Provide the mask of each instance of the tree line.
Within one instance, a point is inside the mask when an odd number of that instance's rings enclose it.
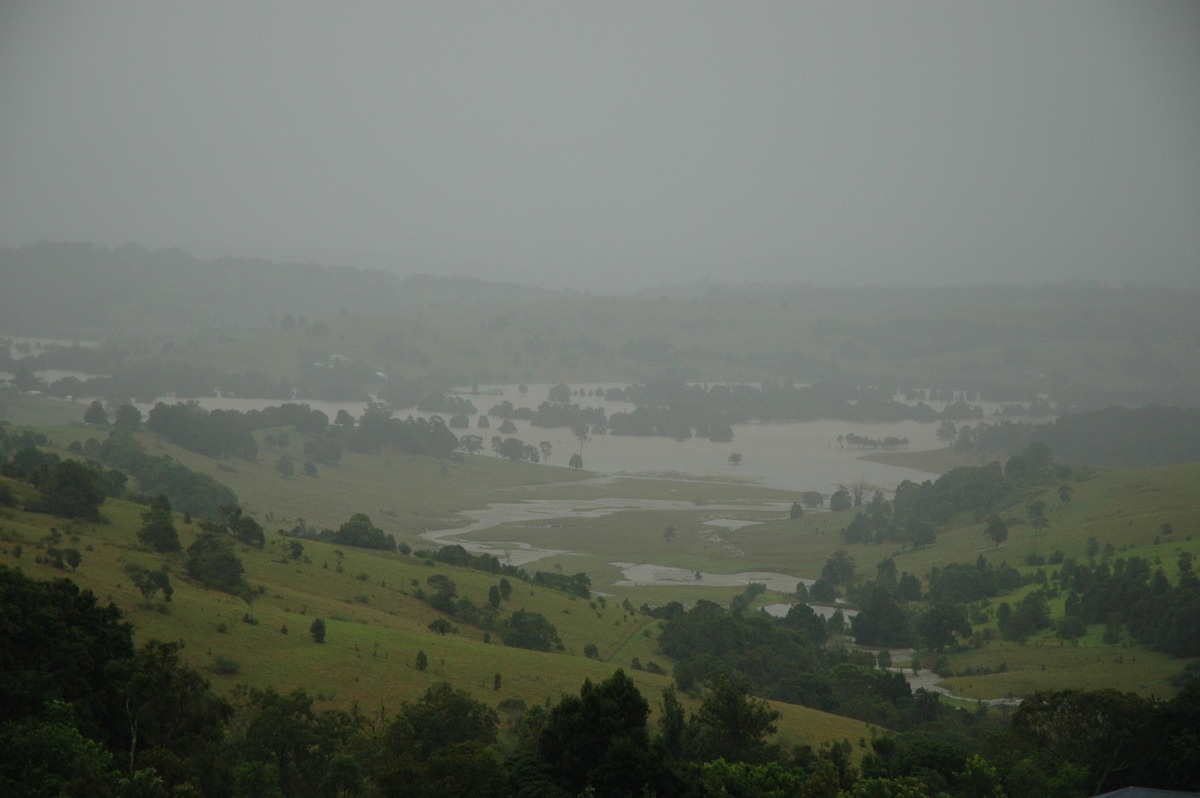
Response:
[[[1111,407],[1089,411],[1068,413],[1048,424],[1006,421],[991,425],[965,426],[958,430],[955,448],[961,451],[1007,455],[1014,454],[1031,445],[1038,444],[1053,450],[1058,458],[1069,463],[1116,467],[1139,467],[1200,461],[1200,408],[1175,406],[1147,405],[1139,407]]]

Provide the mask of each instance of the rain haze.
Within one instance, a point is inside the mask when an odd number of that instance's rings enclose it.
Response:
[[[950,284],[1089,279],[1189,286],[1200,284],[1200,4],[1183,2],[829,3],[157,3],[6,2],[0,10],[0,246],[19,246],[45,240],[180,247],[202,257],[233,256],[381,268],[400,273],[461,274],[556,288],[618,293],[657,283],[768,281]]]

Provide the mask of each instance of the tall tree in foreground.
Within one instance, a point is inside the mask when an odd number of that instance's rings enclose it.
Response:
[[[764,738],[776,731],[775,721],[779,718],[779,712],[770,708],[766,701],[752,696],[744,685],[720,675],[713,685],[693,723],[693,745],[700,760],[722,758],[728,761],[759,762],[768,759],[768,748]]]
[[[597,795],[636,798],[653,791],[661,778],[658,757],[651,749],[646,722],[649,712],[649,704],[622,670],[617,670],[606,680],[597,685],[586,679],[578,696],[566,695],[552,710],[539,740],[538,749],[540,757],[550,768],[558,785],[574,796],[590,789]]]

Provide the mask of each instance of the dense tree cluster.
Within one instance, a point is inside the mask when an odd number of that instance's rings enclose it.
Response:
[[[290,427],[312,438],[304,446],[304,453],[320,463],[333,466],[342,458],[342,449],[369,454],[378,453],[386,445],[410,454],[446,458],[460,445],[458,440],[440,417],[396,419],[392,417],[392,410],[383,404],[371,403],[357,421],[342,411],[334,424],[330,423],[327,415],[304,404],[290,403],[247,412],[217,410],[209,412],[193,402],[168,405],[160,402],[151,412],[146,427],[183,447],[213,457],[231,455],[254,459],[257,455],[257,444],[252,434],[254,430],[282,427]]]
[[[347,449],[357,452],[371,454],[377,453],[385,446],[392,446],[408,454],[447,458],[458,446],[458,440],[439,416],[399,419],[393,418],[391,409],[378,403],[371,403],[353,426],[343,424],[335,425],[329,433]]]
[[[586,599],[590,597],[591,581],[587,574],[582,572],[570,575],[554,572],[536,571],[532,580],[538,584],[575,596]]]
[[[141,515],[142,524],[138,532],[138,540],[158,552],[180,552],[181,546],[174,524],[170,501],[165,495],[160,495],[152,499],[148,508]]]
[[[373,524],[368,515],[361,513],[355,513],[349,520],[344,523],[335,531],[327,530],[318,535],[317,539],[335,543],[333,544],[388,551],[397,551],[397,546],[394,536],[385,533]]]
[[[156,456],[146,453],[141,443],[126,430],[117,429],[110,432],[104,444],[90,438],[83,446],[83,452],[134,476],[143,493],[151,495],[164,495],[175,510],[215,521],[220,517],[220,508],[237,505],[237,498],[231,489],[206,474],[192,470],[167,455]]]
[[[537,463],[541,460],[539,448],[532,445],[526,444],[521,440],[513,437],[504,438],[494,435],[491,439],[491,447],[498,456],[514,462],[524,462]]]
[[[554,625],[540,613],[527,611],[522,609],[512,613],[502,626],[502,638],[505,645],[520,648],[543,651],[549,651],[562,648],[562,642]]]
[[[416,405],[418,411],[430,413],[434,413],[474,415],[478,412],[472,401],[464,397],[438,392],[431,392],[422,397]]]
[[[236,593],[245,587],[243,576],[244,568],[240,560],[236,555],[230,536],[217,531],[206,531],[199,535],[186,551],[184,566],[190,576],[207,587],[232,593]]]
[[[417,550],[415,556],[457,566],[466,567],[487,573],[500,574],[517,578],[523,581],[529,581],[530,577],[524,570],[516,566],[501,563],[495,556],[487,553],[473,554],[459,544],[448,544],[435,551]]]
[[[6,426],[0,426],[0,476],[27,482],[39,490],[39,498],[29,503],[26,509],[58,516],[93,521],[100,520],[99,509],[105,498],[121,496],[128,478],[117,469],[106,469],[95,459],[84,461],[71,458],[61,458],[56,454],[42,451],[39,447],[49,443],[43,434],[30,432],[15,433]],[[12,505],[17,501],[10,488],[5,490],[3,504]],[[82,446],[72,451],[82,452]]]
[[[927,598],[935,603],[966,604],[1010,592],[1028,582],[1019,571],[1006,563],[994,564],[981,554],[974,564],[951,563],[944,566],[933,566],[928,574],[927,585]]]
[[[1123,626],[1139,644],[1179,657],[1200,657],[1200,581],[1197,577],[1192,558],[1185,553],[1177,562],[1178,573],[1174,583],[1170,582],[1162,569],[1139,557],[1120,558],[1110,561],[1106,559],[1094,564],[1064,560],[1058,572],[1058,583],[1068,594],[1066,608],[1068,616],[1077,617],[1087,624],[1106,624],[1113,636],[1118,636]]]
[[[998,424],[962,427],[959,431],[955,446],[958,450],[1006,455],[1017,453],[1034,443],[1047,447],[1065,462],[1076,464],[1119,467],[1140,467],[1200,460],[1200,408],[1149,405],[1138,407],[1114,407],[1066,414],[1049,424],[1005,421]]]
[[[146,425],[149,430],[182,447],[210,457],[234,456],[252,460],[257,457],[258,447],[243,413],[235,411],[218,410],[208,411],[193,401],[171,405],[160,402],[150,411]]]
[[[847,433],[839,438],[844,444],[853,448],[896,448],[907,446],[909,442],[907,438],[901,438],[893,436],[887,436],[883,438],[872,438],[852,433]]]
[[[982,466],[954,468],[937,479],[919,484],[906,480],[899,485],[889,503],[878,493],[841,532],[844,541],[851,544],[897,543],[915,548],[930,545],[935,541],[937,528],[958,519],[987,520],[986,534],[998,546],[1007,536],[1007,527],[996,512],[1011,503],[1024,488],[1069,477],[1071,468],[1056,465],[1048,447],[1041,444],[1032,444],[1009,458],[1003,468],[998,461]],[[831,509],[849,509],[852,494],[841,487],[830,500]],[[1045,523],[1043,503],[1041,521]]]

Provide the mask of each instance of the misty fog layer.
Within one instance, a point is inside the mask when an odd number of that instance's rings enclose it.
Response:
[[[1200,241],[1200,7],[1186,3],[823,4],[623,3],[418,4],[9,2],[0,9],[0,246],[20,246],[43,240],[181,247],[202,257],[247,256],[384,268],[401,273],[463,274],[541,286],[609,292],[664,282],[743,280],[983,283],[1091,278],[1195,285]]]

